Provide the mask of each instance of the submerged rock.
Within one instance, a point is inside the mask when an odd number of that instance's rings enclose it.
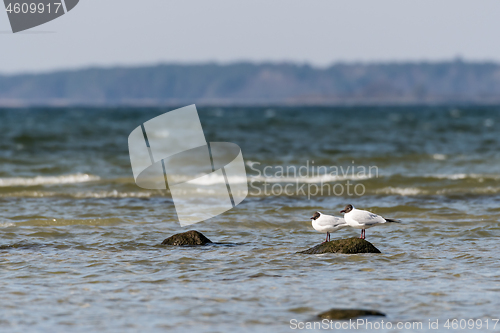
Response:
[[[370,253],[381,253],[376,247],[369,242],[363,239],[357,238],[350,238],[344,239],[335,240],[328,242],[322,243],[311,248],[303,251],[297,252],[303,254],[312,254],[335,253],[347,254]]]
[[[343,320],[356,318],[360,317],[375,316],[386,316],[385,314],[374,310],[356,309],[331,309],[327,311],[317,315],[321,319],[336,320]]]
[[[182,233],[176,234],[166,239],[162,243],[162,245],[171,245],[175,246],[190,245],[204,245],[213,242],[199,232],[194,230],[192,230]]]

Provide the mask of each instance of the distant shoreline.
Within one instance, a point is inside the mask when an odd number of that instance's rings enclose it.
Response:
[[[401,108],[473,108],[477,107],[482,108],[496,108],[500,107],[500,102],[490,103],[469,102],[467,103],[454,102],[438,103],[425,103],[421,102],[415,103],[374,103],[330,104],[326,103],[322,104],[314,103],[307,104],[303,103],[210,103],[202,101],[188,101],[176,103],[120,103],[109,104],[71,103],[64,103],[60,101],[49,101],[42,103],[22,103],[21,101],[14,103],[4,102],[0,99],[0,109],[26,109],[30,108],[37,109],[49,108],[58,109],[70,108],[95,109],[103,108],[116,109],[142,108],[146,109],[163,108],[174,109],[194,104],[199,108],[253,108],[260,109],[264,108],[275,109],[319,108],[333,108],[337,109],[364,108],[379,108],[383,109],[388,108],[392,108],[396,109]]]
[[[67,106],[113,107],[124,106],[146,107],[186,105],[195,103],[201,106],[388,106],[441,105],[500,105],[500,63],[486,62],[468,62],[456,60],[445,62],[371,63],[339,63],[326,68],[316,68],[311,66],[286,63],[238,63],[223,65],[209,63],[188,65],[176,64],[137,67],[93,68],[36,74],[0,75],[0,107]]]

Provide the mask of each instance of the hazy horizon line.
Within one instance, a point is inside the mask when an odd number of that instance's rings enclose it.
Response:
[[[187,62],[179,61],[169,61],[129,64],[116,64],[112,65],[100,64],[93,64],[71,67],[65,67],[35,71],[31,70],[15,72],[0,72],[0,76],[7,77],[30,75],[41,75],[68,72],[74,72],[98,69],[102,70],[123,69],[133,69],[154,67],[163,66],[200,66],[213,65],[222,67],[243,64],[256,65],[254,66],[265,65],[289,65],[301,67],[301,66],[310,67],[315,69],[322,70],[341,65],[349,66],[358,65],[366,66],[373,65],[387,65],[428,64],[460,63],[471,64],[487,64],[500,65],[500,60],[469,60],[459,56],[447,59],[435,60],[421,59],[423,60],[372,60],[368,61],[364,60],[342,60],[333,62],[328,65],[320,65],[307,62],[284,60],[279,61],[273,60],[264,60],[260,61],[248,60],[220,61],[214,61],[210,60],[204,61],[191,61]]]

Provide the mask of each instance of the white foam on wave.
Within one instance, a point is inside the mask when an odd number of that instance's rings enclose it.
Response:
[[[423,177],[429,178],[446,179],[452,180],[467,179],[492,179],[496,180],[500,179],[500,175],[492,174],[471,174],[461,173],[457,173],[455,174],[428,174]]]
[[[71,194],[72,197],[77,198],[148,198],[154,196],[155,193],[150,191],[146,192],[120,192],[116,190],[111,191],[87,192],[80,192]],[[159,194],[160,192],[156,193]]]
[[[262,176],[258,177],[249,177],[249,179],[261,182],[276,183],[324,183],[341,181],[350,180],[363,180],[377,177],[373,175],[339,175],[325,174],[323,175],[312,176],[306,177],[266,177]]]
[[[446,160],[447,158],[448,157],[444,154],[434,154],[432,155],[433,159],[438,160]]]
[[[95,181],[100,180],[100,177],[92,175],[78,173],[80,174],[74,174],[55,176],[47,176],[25,177],[0,178],[0,187],[32,186],[47,185],[70,184],[86,182]]]
[[[0,194],[0,197],[18,197],[33,198],[52,197],[57,195],[57,193],[56,192],[36,191],[22,191],[18,192],[14,192],[4,193]]]
[[[495,187],[489,186],[487,187],[481,187],[465,189],[447,189],[439,190],[435,193],[439,195],[460,194],[477,194],[481,195],[496,194],[500,193],[500,187]]]
[[[93,198],[147,198],[155,196],[161,196],[165,195],[160,191],[154,192],[149,191],[145,192],[121,192],[115,190],[111,191],[101,191],[95,192],[89,191],[72,193],[40,191],[24,191],[18,192],[4,193],[0,194],[0,197],[16,197],[33,198],[56,197],[69,197],[78,199]]]
[[[364,180],[392,176],[390,175],[372,175],[368,174],[364,175],[342,175],[324,174],[315,176],[303,177],[298,176],[296,177],[287,176],[279,177],[269,177],[262,175],[249,175],[246,177],[228,177],[229,183],[261,182],[274,183],[324,183],[351,180]],[[458,173],[454,174],[432,174],[418,175],[414,174],[401,176],[411,178],[418,177],[455,180],[468,179],[477,179],[481,181],[483,179],[500,179],[500,175],[492,174],[475,174]],[[224,177],[215,174],[211,174],[202,178],[198,178],[188,181],[192,184],[197,185],[211,185],[225,182]]]
[[[458,174],[431,174],[424,176],[427,178],[448,179],[453,180],[455,180],[469,178],[469,176],[468,174],[460,173]]]
[[[374,178],[374,176],[365,175],[361,176],[353,175],[355,176],[343,176],[331,175],[325,174],[327,175],[322,175],[307,177],[291,177],[287,176],[279,177],[256,176],[250,175],[247,177],[228,177],[228,182],[231,184],[239,184],[248,182],[271,183],[324,183],[348,180],[361,180]],[[199,185],[211,185],[225,182],[224,177],[213,173],[204,177],[196,178],[189,181],[190,184]]]
[[[376,194],[394,194],[404,196],[413,196],[423,194],[427,193],[426,192],[420,189],[413,187],[404,188],[390,187],[387,187],[379,189],[375,190]]]
[[[222,176],[216,174],[216,173],[212,173],[202,177],[197,178],[190,180],[189,179],[189,184],[198,185],[205,185],[205,186],[223,183],[225,183],[225,178]],[[228,177],[228,182],[233,184],[246,183],[247,181],[247,177],[237,176],[233,177]]]
[[[466,188],[460,189],[443,189],[439,190],[433,189],[421,189],[413,187],[404,187],[400,188],[396,187],[387,187],[375,190],[375,194],[392,195],[410,196],[427,195],[439,195],[462,194],[496,194],[500,193],[500,187],[493,187],[489,186],[487,187]]]
[[[11,222],[0,222],[0,228],[5,228],[15,226],[15,224]]]

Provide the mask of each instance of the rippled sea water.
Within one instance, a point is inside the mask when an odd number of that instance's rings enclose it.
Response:
[[[395,328],[396,323],[423,322],[423,331],[429,331],[427,322],[439,320],[439,331],[448,331],[444,326],[447,319],[473,319],[483,323],[468,331],[494,331],[494,319],[500,318],[500,244],[500,107],[230,108],[198,108],[207,141],[227,141],[239,144],[247,165],[250,194],[237,208],[189,228],[180,228],[169,191],[144,190],[136,186],[132,177],[127,142],[128,134],[140,124],[173,108],[82,109],[0,109],[0,331],[11,332],[285,332],[292,331],[290,321],[309,322],[319,313],[332,308],[366,308],[384,312],[393,328],[376,330],[380,332],[410,331]],[[343,255],[303,255],[295,253],[324,241],[324,235],[313,231],[309,218],[317,210],[336,215],[347,203],[392,218],[401,219],[404,223],[385,225],[367,230],[367,237],[383,254]],[[166,247],[159,244],[170,235],[192,229],[200,231],[217,244],[201,247]],[[345,229],[333,234],[331,238],[358,237],[360,231]]]

